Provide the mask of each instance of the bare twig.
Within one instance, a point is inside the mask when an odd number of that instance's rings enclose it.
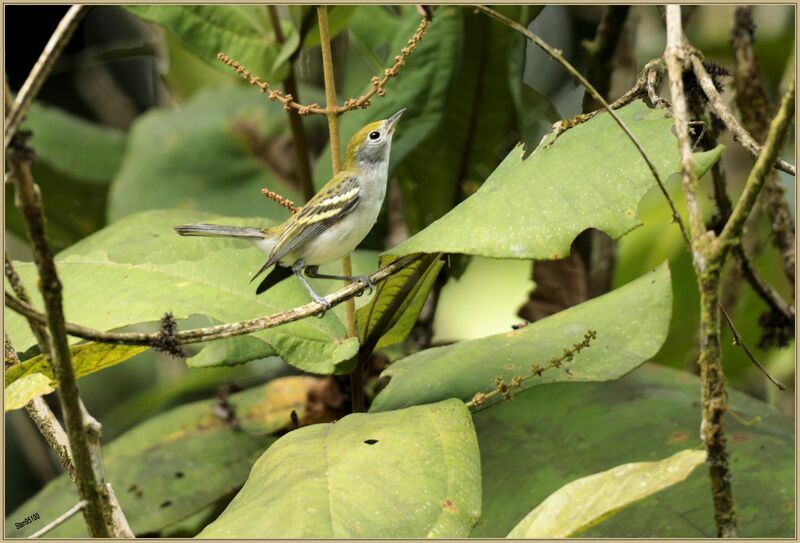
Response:
[[[693,264],[697,274],[700,297],[700,354],[698,362],[701,381],[701,433],[707,453],[717,533],[718,537],[735,537],[737,532],[737,518],[734,506],[726,440],[722,424],[724,414],[727,408],[724,376],[721,362],[719,308],[719,281],[722,265],[711,261],[715,246],[714,232],[706,232],[697,196],[697,178],[692,158],[692,151],[689,135],[688,108],[683,86],[683,74],[691,53],[683,35],[680,5],[666,5],[667,42],[664,55],[669,76],[672,102],[672,112],[677,136],[684,195],[687,203],[692,241],[691,249]]]
[[[84,508],[89,504],[86,500],[80,500],[77,504],[45,526],[28,537],[31,538],[39,538],[51,531],[65,522]]]
[[[774,288],[762,278],[753,265],[740,242],[733,251],[743,275],[756,293],[773,309],[784,316],[791,324],[794,329],[795,313],[794,308],[788,304]]]
[[[716,88],[711,77],[703,65],[701,60],[695,55],[690,55],[693,68],[698,80],[714,111],[724,123],[736,141],[756,157],[760,157],[764,150],[741,125],[726,105]],[[796,175],[796,167],[779,158],[774,163],[774,167],[792,175]]]
[[[292,133],[297,164],[298,175],[304,196],[307,202],[315,193],[309,153],[307,136],[300,117],[296,110],[289,110],[288,115]],[[282,31],[276,5],[269,4],[267,8],[275,35],[276,42],[281,45],[286,41]],[[299,93],[295,75],[294,64],[289,60],[287,77],[283,81],[284,90],[287,95],[298,97]]]
[[[742,339],[732,320],[724,307],[720,305],[721,311],[731,331],[733,338],[733,343],[742,348],[745,353],[754,365],[763,373],[766,378],[781,390],[786,390],[786,387],[776,379],[772,377],[769,373],[757,359],[747,345]]]
[[[644,150],[636,137],[608,103],[588,81],[584,78],[580,72],[565,59],[560,51],[553,48],[538,36],[517,22],[486,6],[476,5],[468,7],[476,9],[524,35],[533,43],[542,49],[551,57],[562,65],[567,72],[589,91],[592,96],[605,108],[635,146],[650,170],[662,193],[669,203],[674,220],[678,225],[687,245],[691,247],[691,241],[685,226],[674,202],[668,192],[655,166]]]
[[[392,66],[384,70],[383,77],[375,76],[371,79],[371,89],[360,97],[348,99],[341,105],[328,105],[325,109],[316,103],[305,105],[296,102],[291,94],[286,94],[269,89],[269,83],[261,81],[261,77],[252,75],[251,71],[235,60],[221,52],[217,56],[218,60],[229,66],[253,85],[259,88],[270,100],[282,103],[285,110],[294,109],[302,116],[313,114],[327,115],[333,113],[338,115],[351,110],[369,108],[374,95],[384,96],[386,92],[384,87],[389,80],[397,75],[407,59],[416,48],[423,37],[430,23],[428,19],[423,18],[417,29],[399,55],[394,57],[395,62]]]
[[[175,339],[178,345],[182,345],[206,342],[249,334],[257,331],[275,327],[319,314],[326,309],[320,304],[312,302],[296,308],[271,315],[249,320],[175,332]],[[73,336],[104,343],[151,346],[161,341],[161,333],[115,332],[106,332],[66,322],[66,332]],[[417,254],[400,258],[369,276],[371,283],[377,284],[410,265],[424,255]],[[22,315],[40,322],[46,322],[46,316],[29,305],[19,301],[5,291],[5,303],[7,307]],[[337,305],[348,299],[352,298],[368,288],[362,282],[354,282],[324,298],[333,306]]]
[[[38,93],[44,81],[51,71],[56,60],[76,29],[79,22],[91,7],[87,5],[72,5],[56,28],[26,80],[17,95],[12,108],[6,111],[4,134],[5,138],[4,149],[8,148],[9,144],[23,120],[32,102]]]
[[[292,201],[286,198],[279,194],[272,191],[267,188],[262,188],[261,192],[265,196],[270,199],[274,201],[283,207],[287,209],[292,213],[296,213],[299,209]]]

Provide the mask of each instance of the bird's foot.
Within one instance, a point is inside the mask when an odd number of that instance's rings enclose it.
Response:
[[[368,294],[372,294],[375,284],[368,275],[360,275],[355,277],[356,281],[362,284],[367,290]],[[362,290],[355,296],[359,297],[364,294],[364,290]]]
[[[316,294],[313,294],[312,297],[313,301],[319,304],[324,308],[322,312],[317,315],[320,318],[324,317],[327,311],[331,309],[332,305],[327,299]]]

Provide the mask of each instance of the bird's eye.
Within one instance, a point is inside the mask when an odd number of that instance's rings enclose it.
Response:
[[[376,131],[373,131],[369,133],[369,139],[373,141],[377,141],[381,136],[380,132]]]

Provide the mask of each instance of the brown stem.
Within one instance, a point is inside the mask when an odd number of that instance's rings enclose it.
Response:
[[[295,108],[287,111],[293,138],[299,178],[305,200],[309,201],[315,192],[309,152],[308,139],[299,114]],[[294,65],[290,60],[288,74],[283,83],[285,93],[294,97],[299,100],[299,93],[295,73]],[[277,44],[282,44],[286,41],[280,25],[280,20],[275,5],[269,4],[267,8],[275,35]]]
[[[338,113],[336,113],[337,103],[333,65],[330,42],[327,6],[319,6],[317,9],[321,47],[325,89],[332,164],[334,177],[341,171],[341,163]],[[364,369],[362,357],[359,357],[359,361],[351,376],[351,394],[353,409],[360,405],[363,411],[364,398],[363,373]],[[357,331],[355,323],[355,306],[354,299],[349,299],[345,305],[347,337],[357,337]],[[352,266],[351,257],[348,255],[342,259],[342,276],[352,276]]]
[[[17,95],[12,108],[6,110],[5,125],[4,132],[5,136],[4,149],[8,149],[9,144],[16,133],[34,99],[38,93],[44,81],[51,71],[57,59],[76,29],[80,21],[91,7],[86,5],[73,5],[59,23]]]

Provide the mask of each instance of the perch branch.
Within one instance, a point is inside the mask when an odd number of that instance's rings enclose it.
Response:
[[[55,62],[73,34],[82,18],[91,7],[87,5],[72,5],[59,23],[56,29],[50,38],[26,80],[18,93],[10,110],[6,111],[4,134],[5,138],[4,149],[8,149],[9,144],[18,130],[30,106],[53,67]]]
[[[713,110],[724,123],[736,141],[757,158],[763,154],[764,150],[742,126],[725,104],[714,83],[701,61],[696,55],[692,54],[691,58],[692,66],[699,82]],[[774,167],[792,175],[796,175],[796,167],[779,158],[769,167]]]
[[[291,110],[287,112],[292,133],[297,164],[298,175],[304,197],[307,202],[315,193],[313,182],[307,136],[300,117],[296,110]],[[281,28],[279,16],[275,5],[269,4],[267,8],[275,35],[276,43],[281,44],[285,43],[285,37]],[[291,96],[298,97],[299,95],[293,62],[290,59],[288,67],[288,74],[283,83],[285,93]]]
[[[328,115],[332,113],[338,115],[354,109],[367,109],[371,104],[371,98],[375,95],[384,96],[386,92],[385,85],[391,78],[396,77],[404,63],[421,41],[430,23],[427,19],[423,17],[417,29],[399,55],[394,56],[395,63],[384,70],[383,77],[375,76],[371,78],[371,89],[360,97],[348,99],[341,106],[336,105],[323,108],[317,103],[306,105],[300,104],[294,100],[294,96],[270,89],[269,83],[261,81],[261,77],[252,75],[251,71],[221,51],[217,56],[218,60],[232,68],[252,85],[258,87],[262,93],[266,94],[269,100],[282,103],[285,110],[295,109],[301,116],[313,114]]]
[[[200,343],[244,335],[292,322],[322,313],[325,307],[315,302],[311,302],[305,305],[271,315],[249,320],[175,332],[175,339],[178,345]],[[106,332],[66,322],[66,330],[70,335],[84,339],[105,343],[154,346],[163,339],[160,332],[150,333],[126,332]],[[400,258],[369,276],[372,283],[377,284],[410,265],[424,255],[416,254]],[[29,305],[19,301],[10,294],[5,291],[5,303],[9,308],[22,315],[40,322],[46,322],[46,316]],[[368,288],[360,282],[354,282],[325,297],[332,307],[356,296]]]
[[[31,538],[39,538],[64,523],[87,506],[88,502],[85,500],[80,500],[77,504],[45,526],[28,537]]]

